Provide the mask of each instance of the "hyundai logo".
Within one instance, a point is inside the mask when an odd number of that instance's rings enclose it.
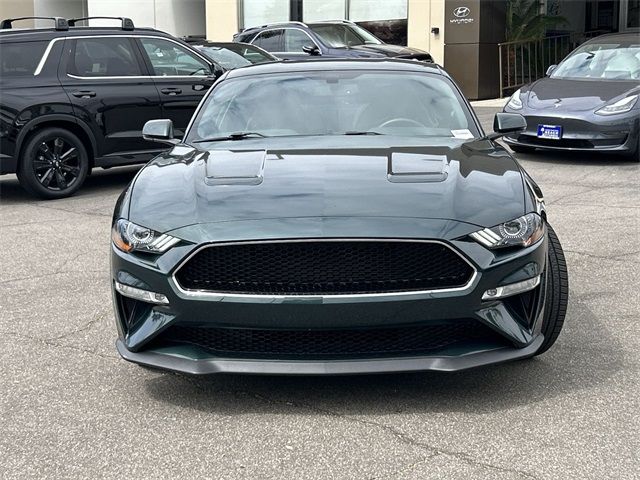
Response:
[[[454,16],[459,18],[463,18],[467,17],[470,13],[470,9],[467,7],[456,7],[453,12]]]

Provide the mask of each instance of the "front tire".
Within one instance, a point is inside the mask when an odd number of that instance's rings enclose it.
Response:
[[[85,181],[89,168],[89,160],[87,152],[81,140],[75,135],[67,130],[60,128],[44,128],[27,140],[21,156],[18,178],[23,188],[33,195],[45,199],[55,199],[67,197],[74,194]]]
[[[548,257],[546,286],[545,307],[542,328],[542,333],[544,336],[544,341],[535,354],[540,355],[549,349],[556,341],[562,329],[566,313],[568,303],[569,289],[568,274],[566,262],[561,244],[555,232],[551,226],[547,223],[548,237]]]

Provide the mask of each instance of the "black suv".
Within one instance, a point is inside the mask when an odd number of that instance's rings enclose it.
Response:
[[[89,18],[75,19],[51,18],[55,26],[45,29],[12,29],[12,22],[24,18],[3,20],[0,30],[0,174],[16,173],[22,186],[32,194],[49,199],[69,196],[78,190],[93,167],[107,167],[145,162],[167,148],[161,144],[144,141],[141,131],[145,121],[156,118],[172,118],[177,130],[185,130],[198,103],[209,88],[223,72],[222,68],[190,46],[166,33],[146,28],[135,28],[130,18],[116,17],[120,27],[80,27],[75,24]]]
[[[429,53],[415,48],[386,44],[365,29],[352,22],[344,20],[311,23],[293,22],[269,24],[245,29],[234,36],[234,41],[254,44],[282,59],[300,59],[311,56],[362,58],[379,58],[390,57],[430,62],[434,61]]]

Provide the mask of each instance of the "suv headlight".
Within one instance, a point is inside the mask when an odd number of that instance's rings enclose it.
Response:
[[[515,110],[519,110],[522,109],[523,105],[521,98],[521,89],[517,89],[514,93],[509,100],[506,106],[510,108]]]
[[[638,95],[631,95],[616,102],[605,106],[595,111],[596,114],[603,115],[611,115],[628,112],[633,108],[638,98]]]
[[[112,241],[117,248],[127,253],[134,251],[153,253],[163,253],[181,240],[166,234],[162,234],[148,228],[140,226],[123,219],[119,219],[114,224],[112,230]]]
[[[532,245],[541,239],[544,234],[544,220],[536,213],[530,213],[526,215],[490,228],[486,228],[470,234],[472,238],[488,248],[518,247],[526,247]]]

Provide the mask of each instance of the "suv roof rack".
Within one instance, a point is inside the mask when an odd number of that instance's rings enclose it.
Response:
[[[350,20],[342,19],[338,19],[340,20],[326,20],[311,22],[309,22],[314,24],[323,23],[329,23],[327,24],[334,23],[347,24],[352,25],[356,25],[356,23]]]
[[[121,28],[128,31],[133,30],[135,27],[133,22],[130,18],[126,17],[97,16],[92,16],[88,17],[84,17],[69,19],[67,24],[72,27],[76,26],[77,22],[95,19],[120,20],[122,24]]]
[[[31,16],[27,16],[25,17],[20,17],[5,19],[0,23],[0,29],[11,29],[13,21],[28,20],[53,20],[55,30],[65,31],[69,29],[69,22],[65,18],[59,17],[53,17]]]

